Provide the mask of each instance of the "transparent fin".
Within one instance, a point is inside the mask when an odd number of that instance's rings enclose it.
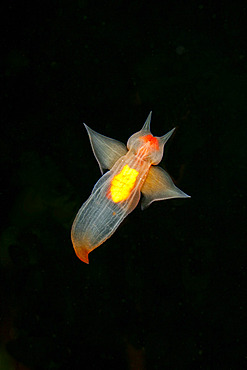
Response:
[[[163,200],[171,198],[189,198],[190,196],[185,193],[175,186],[171,178],[165,170],[158,166],[152,166],[147,177],[145,182],[141,190],[143,197],[141,203],[141,208],[144,209],[148,207],[153,201]]]
[[[127,149],[125,145],[118,141],[100,134],[95,131],[91,129],[84,123],[84,125],[88,133],[93,152],[98,163],[100,168],[101,173],[103,174],[103,169],[111,169],[115,163],[119,158],[127,153]]]

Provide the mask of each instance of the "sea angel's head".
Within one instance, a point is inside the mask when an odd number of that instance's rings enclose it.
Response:
[[[164,145],[168,140],[172,134],[174,132],[175,128],[170,131],[165,135],[160,137],[156,137],[152,135],[150,129],[151,115],[151,111],[144,125],[141,130],[131,136],[128,140],[127,144],[127,148],[131,151],[133,151],[135,155],[141,159],[149,162],[154,165],[157,165],[161,160],[163,156]]]

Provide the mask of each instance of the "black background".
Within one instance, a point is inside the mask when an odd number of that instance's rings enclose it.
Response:
[[[162,3],[135,1],[79,1],[10,2],[2,9],[1,74],[2,97],[1,120],[1,224],[0,249],[1,283],[0,368],[4,370],[21,369],[213,369],[243,369],[247,363],[246,324],[246,208],[244,200],[246,185],[247,55],[246,6],[240,1],[169,1]],[[179,199],[153,203],[144,213],[138,206],[108,241],[89,255],[90,264],[86,265],[76,257],[70,239],[70,227],[79,208],[89,195],[100,174],[83,122],[98,132],[126,143],[128,138],[141,128],[150,110],[154,111],[150,130],[159,137],[177,126],[176,132],[167,145],[161,166],[167,169],[179,188],[191,195],[191,199]]]

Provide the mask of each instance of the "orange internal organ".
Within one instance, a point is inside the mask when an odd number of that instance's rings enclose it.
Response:
[[[114,176],[111,182],[110,193],[111,193],[112,201],[116,203],[127,199],[130,194],[131,191],[134,187],[136,180],[137,177],[139,173],[138,171],[132,168],[131,168],[127,165],[125,165],[122,169],[120,173]]]
[[[146,142],[150,142],[151,145],[157,150],[159,150],[159,143],[157,139],[157,138],[150,134],[146,135],[141,138]]]

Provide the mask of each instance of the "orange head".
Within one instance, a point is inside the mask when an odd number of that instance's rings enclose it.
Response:
[[[160,137],[156,137],[151,134],[150,128],[151,116],[152,112],[151,111],[144,125],[141,130],[134,134],[130,137],[127,143],[127,148],[131,151],[133,151],[135,155],[141,159],[149,162],[154,165],[157,165],[161,160],[163,156],[164,145],[168,140],[171,136],[175,129],[175,128],[170,131],[165,135]]]

